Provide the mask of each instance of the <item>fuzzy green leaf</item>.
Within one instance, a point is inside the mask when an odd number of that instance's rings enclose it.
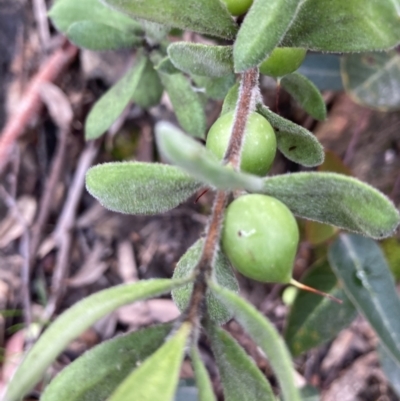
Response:
[[[229,333],[224,330],[212,325],[208,325],[207,331],[211,341],[211,346],[221,378],[221,382],[224,392],[224,399],[227,401],[251,401],[255,400],[264,401],[275,401],[275,397],[273,393],[270,385],[253,361]]]
[[[375,238],[383,238],[391,235],[400,223],[400,215],[389,199],[376,189],[354,178],[332,173],[312,173],[299,173],[274,176],[266,179],[262,193],[275,197],[284,203],[296,216],[329,224]]]
[[[174,208],[186,200],[200,188],[201,184],[176,167],[162,164],[133,162],[114,162],[95,166],[88,170],[86,177],[86,186],[88,191],[105,207],[113,211],[130,214],[155,214],[164,212]]]
[[[105,3],[110,5],[114,8],[123,12],[131,16],[140,18],[168,26],[228,39],[233,39],[237,31],[237,27],[227,10],[219,0],[203,0],[200,2],[197,0],[164,0],[160,2],[159,0],[132,0],[128,1],[124,0],[105,0]]]
[[[293,73],[284,76],[280,81],[281,86],[297,101],[304,110],[314,118],[318,120],[326,120],[326,106],[319,90],[312,82],[302,75],[298,73]]]
[[[178,121],[183,129],[189,134],[195,137],[204,138],[206,129],[206,118],[203,104],[199,96],[199,94],[194,91],[187,78],[182,73],[170,74],[166,74],[159,72],[160,79],[168,94]]]
[[[155,70],[159,72],[159,73],[170,74],[175,74],[180,72],[172,63],[169,57],[167,55],[166,57],[158,61],[155,65]]]
[[[230,74],[224,76],[220,78],[213,78],[202,76],[192,76],[192,78],[199,90],[204,91],[207,97],[216,100],[221,100],[225,98],[230,89],[236,83],[236,78],[235,74]]]
[[[278,149],[283,153],[285,157],[294,162],[307,167],[314,167],[320,165],[324,160],[324,151],[322,146],[316,137],[311,132],[304,128],[274,113],[264,105],[260,104],[257,107],[257,112],[266,118],[274,128],[277,140]]]
[[[251,191],[261,191],[264,184],[261,178],[248,174],[236,172],[231,168],[223,166],[209,150],[195,140],[189,137],[171,124],[166,122],[161,122],[156,125],[155,131],[158,147],[160,151],[168,160],[182,168],[195,178],[210,186],[223,190],[245,189]]]
[[[390,353],[385,349],[386,348],[379,343],[378,350],[379,358],[382,369],[391,386],[398,396],[400,397],[400,363],[396,361]]]
[[[298,390],[294,385],[294,370],[292,364],[291,357],[282,338],[272,324],[258,311],[250,304],[242,298],[229,290],[219,287],[214,284],[210,283],[212,289],[218,297],[233,313],[235,318],[243,327],[253,340],[263,351],[268,359],[280,385],[283,401],[301,401],[300,395]]]
[[[343,301],[341,305],[333,302],[329,299],[306,291],[299,291],[290,312],[285,333],[285,339],[293,355],[297,356],[328,341],[337,335],[341,330],[349,325],[354,319],[357,313],[355,308],[345,294],[326,260],[319,263],[311,269],[301,281],[305,285],[312,287],[329,294]]]
[[[236,39],[233,50],[235,70],[237,72],[242,72],[261,63],[281,41],[293,21],[301,6],[305,0],[254,0],[254,1],[241,26]]]
[[[170,58],[175,67],[184,72],[190,74],[211,77],[222,77],[233,72],[233,63],[232,46],[217,46],[186,42],[176,42],[169,45],[167,50]]]
[[[164,345],[142,363],[138,368],[134,370],[116,390],[109,399],[109,401],[155,401],[171,401],[174,395],[178,383],[180,370],[185,352],[186,345],[191,329],[190,323],[184,323],[175,334],[166,341]]]
[[[315,0],[305,0],[293,24],[282,42],[282,46],[302,47],[317,51],[340,52],[358,52],[388,49],[397,45],[400,41],[400,26],[399,22],[400,8],[398,0],[331,0],[327,1]]]
[[[69,28],[73,23],[81,21],[90,21],[108,25],[109,26],[125,32],[137,33],[142,32],[140,25],[138,22],[123,14],[108,7],[98,0],[56,0],[54,4],[49,12],[49,16],[58,30],[66,34]]]
[[[56,319],[42,335],[30,350],[17,370],[8,386],[5,401],[17,401],[37,384],[46,370],[67,345],[98,320],[122,306],[140,300],[170,292],[173,288],[185,284],[185,280],[177,281],[165,279],[145,280],[137,283],[121,285],[104,290],[87,297],[70,308]]]
[[[146,58],[141,57],[137,63],[114,85],[95,103],[88,116],[85,123],[85,136],[86,140],[96,139],[105,133],[124,110],[129,103],[140,82],[146,63]]]
[[[239,83],[236,83],[229,91],[226,96],[224,100],[221,112],[221,116],[231,111],[235,110],[238,99],[239,89]]]
[[[341,235],[331,247],[328,256],[332,268],[343,284],[346,294],[374,329],[383,345],[400,364],[400,301],[391,272],[378,245],[373,240],[355,235]]]
[[[217,401],[215,396],[210,378],[199,353],[198,348],[192,348],[191,353],[191,357],[192,365],[194,369],[196,384],[198,388],[199,394],[198,401]]]
[[[370,53],[347,55],[342,58],[341,69],[343,81],[346,90],[355,101],[361,104],[384,111],[400,109],[400,56],[398,52],[394,50],[387,53]]]
[[[86,352],[80,357],[61,371],[46,388],[41,398],[42,401],[57,401],[61,400],[76,401],[87,401],[91,400],[102,401],[106,400],[120,383],[146,358],[156,351],[162,345],[172,328],[171,323],[147,328],[125,335],[114,338],[101,344]]]

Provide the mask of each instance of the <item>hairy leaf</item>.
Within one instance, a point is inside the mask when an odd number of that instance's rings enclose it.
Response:
[[[120,307],[127,304],[166,293],[178,286],[185,284],[185,280],[177,281],[164,279],[145,280],[137,283],[121,285],[98,292],[83,299],[58,317],[49,327],[30,350],[17,370],[8,386],[5,398],[8,401],[17,401],[37,384],[46,370],[53,362],[59,353],[73,340],[98,320]]]
[[[306,291],[299,291],[290,312],[285,333],[285,338],[289,348],[294,356],[297,356],[328,341],[337,335],[341,330],[349,325],[354,319],[357,313],[355,308],[345,294],[326,260],[317,264],[313,269],[309,271],[301,282],[306,285],[327,293],[343,301],[341,305],[333,302],[329,299]]]
[[[245,189],[251,191],[260,191],[263,186],[263,181],[261,178],[248,174],[236,172],[231,168],[222,165],[209,150],[199,143],[186,135],[171,124],[166,122],[161,122],[156,125],[155,131],[158,147],[160,151],[166,158],[186,171],[192,176],[206,184],[222,190],[226,190]]]
[[[104,207],[117,212],[132,214],[155,214],[167,211],[174,208],[186,200],[200,188],[201,184],[176,167],[162,164],[133,162],[114,162],[95,166],[88,170],[86,177],[86,188]]]
[[[190,323],[184,323],[174,335],[166,341],[164,345],[142,363],[138,368],[134,370],[114,392],[109,399],[109,401],[155,401],[171,401],[176,389],[178,383],[180,370],[184,355],[186,345],[191,329]]]
[[[114,338],[101,344],[86,352],[80,357],[61,371],[46,388],[41,398],[42,401],[57,401],[61,400],[76,401],[88,401],[92,400],[101,401],[106,400],[114,390],[143,360],[153,353],[162,345],[172,328],[171,323],[147,328],[125,335]]]
[[[175,67],[186,73],[196,75],[211,77],[222,77],[233,72],[233,65],[232,46],[217,46],[186,42],[176,42],[169,45],[167,50],[170,58]]]
[[[381,52],[347,55],[342,58],[341,68],[343,81],[346,90],[354,100],[358,103],[384,111],[400,109],[400,56],[396,50],[386,53]]]
[[[255,400],[264,401],[275,401],[275,397],[269,384],[265,377],[244,350],[228,332],[213,325],[209,325],[207,331],[211,341],[211,346],[221,378],[221,382],[224,392],[224,397],[226,401],[251,401]]]
[[[320,165],[324,160],[324,153],[323,148],[319,141],[311,132],[304,128],[274,113],[264,105],[260,104],[257,107],[257,112],[264,116],[270,123],[274,127],[277,140],[278,149],[282,152],[285,157],[294,162],[307,167],[314,167]]]
[[[224,99],[227,94],[232,86],[235,85],[236,80],[236,76],[232,73],[224,76],[220,78],[211,78],[203,76],[192,76],[192,78],[199,90],[203,90],[206,96],[212,99],[219,100]]]
[[[379,246],[372,240],[356,235],[341,235],[331,247],[328,254],[330,263],[335,273],[343,283],[346,294],[375,330],[386,350],[400,363],[400,300],[396,291],[395,283]]]
[[[197,0],[164,0],[160,2],[159,0],[132,0],[128,1],[124,0],[105,0],[105,3],[133,17],[137,17],[162,24],[167,26],[179,28],[218,37],[229,39],[233,39],[237,31],[237,27],[227,10],[219,0],[203,0],[200,2]]]
[[[106,132],[123,111],[129,103],[131,98],[139,84],[146,64],[146,58],[141,57],[137,63],[114,85],[95,103],[88,116],[85,123],[85,137],[87,140],[96,139]]]
[[[318,120],[326,120],[326,106],[321,94],[317,87],[305,77],[298,73],[293,73],[284,76],[280,81],[280,83],[285,90],[297,101],[304,110],[314,118]]]
[[[250,304],[242,298],[229,290],[219,287],[214,284],[210,284],[213,291],[220,299],[234,314],[235,319],[240,323],[250,336],[255,343],[259,346],[266,355],[275,373],[281,389],[283,401],[301,401],[300,395],[298,390],[294,385],[294,371],[290,355],[282,338],[272,324],[258,311]]]
[[[226,96],[224,100],[221,112],[221,116],[231,111],[235,110],[238,99],[239,89],[239,83],[236,83],[229,91]]]
[[[400,223],[400,215],[389,199],[376,189],[354,178],[332,173],[315,173],[311,172],[281,175],[266,178],[262,193],[275,197],[285,203],[294,214],[300,217],[329,224],[375,238],[383,238],[391,235]]]
[[[302,47],[317,51],[340,52],[357,52],[388,49],[397,45],[400,41],[400,26],[399,22],[400,10],[398,0],[332,0],[328,1],[314,0],[305,0],[293,24],[282,42],[282,46]]]
[[[167,92],[175,112],[177,119],[181,126],[186,132],[195,137],[204,138],[206,129],[206,118],[204,108],[201,100],[198,94],[194,91],[186,77],[182,73],[170,74],[159,72],[160,79]]]
[[[400,396],[400,363],[395,360],[391,354],[391,353],[386,350],[385,347],[380,344],[378,348],[379,359],[383,371],[391,386],[398,396]]]
[[[197,347],[193,347],[191,351],[191,359],[194,370],[196,382],[197,388],[198,386],[199,394],[198,401],[216,401],[216,397],[214,393],[211,381],[205,366],[202,360]]]
[[[170,58],[167,56],[165,57],[160,60],[159,59],[155,65],[155,70],[159,72],[159,73],[170,74],[175,74],[180,72],[172,63]]]
[[[261,63],[281,41],[297,14],[304,0],[254,0],[254,1],[239,30],[234,46],[234,64],[236,72],[242,72],[249,68],[254,67]]]

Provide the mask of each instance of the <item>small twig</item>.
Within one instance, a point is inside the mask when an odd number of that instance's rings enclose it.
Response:
[[[46,4],[44,0],[33,0],[33,10],[35,17],[39,34],[40,39],[42,48],[43,51],[47,50],[50,40],[50,32],[48,23],[47,16]]]

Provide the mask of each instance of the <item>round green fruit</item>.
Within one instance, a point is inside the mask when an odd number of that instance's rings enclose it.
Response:
[[[228,260],[222,252],[218,251],[214,267],[213,278],[219,285],[235,292],[239,292],[239,287],[235,276]],[[174,271],[173,278],[180,279],[190,277],[200,258],[203,245],[202,238],[189,248],[179,261]],[[206,296],[207,310],[207,314],[212,321],[217,324],[223,324],[232,318],[232,313],[208,290]],[[178,308],[181,312],[185,311],[189,303],[194,284],[190,283],[172,290],[172,297]]]
[[[244,139],[244,143],[241,156],[241,162],[240,169],[245,172],[261,176],[265,176],[272,164],[275,157],[277,144],[274,130],[268,121],[264,117],[254,112],[249,115]],[[221,161],[224,157],[230,138],[235,112],[231,111],[218,118],[209,130],[206,143],[206,147]]]
[[[239,197],[230,204],[226,210],[222,238],[222,246],[223,250],[236,269],[245,276],[261,282],[272,282],[287,283],[291,281],[293,265],[299,240],[299,231],[295,218],[287,207],[276,198],[258,194],[251,194]]]
[[[235,16],[239,16],[245,14],[248,10],[252,4],[253,0],[223,0],[223,1],[226,5],[231,15]]]
[[[281,77],[291,73],[295,71],[299,68],[303,61],[306,55],[307,50],[302,48],[295,48],[283,47],[281,48],[275,48],[270,55],[259,67],[260,73],[274,77]]]

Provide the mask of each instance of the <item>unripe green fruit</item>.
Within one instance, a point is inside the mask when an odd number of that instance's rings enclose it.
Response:
[[[218,251],[214,267],[213,277],[217,284],[235,292],[239,292],[239,287],[235,276],[228,260],[222,252]],[[189,248],[179,261],[174,271],[173,278],[178,279],[190,277],[200,258],[203,245],[202,238]],[[207,289],[206,301],[207,305],[207,314],[212,321],[217,324],[223,324],[232,318],[232,313]],[[179,310],[182,312],[186,309],[189,303],[193,287],[192,283],[188,284],[172,290],[172,297]]]
[[[281,77],[291,73],[295,71],[299,68],[303,61],[306,55],[307,50],[302,48],[295,48],[283,47],[281,48],[275,48],[270,55],[259,67],[260,73],[274,77]]]
[[[258,113],[252,112],[248,118],[241,157],[241,162],[240,169],[245,172],[261,176],[265,176],[272,164],[275,157],[277,144],[274,130],[268,121]],[[235,112],[231,111],[218,118],[209,130],[206,143],[206,147],[220,160],[222,160],[227,149],[233,125]]]
[[[222,244],[223,250],[235,268],[245,276],[261,282],[273,282],[288,283],[291,279],[293,265],[299,240],[299,231],[295,218],[287,207],[277,199],[265,195],[255,194],[240,196],[230,204],[226,210],[222,238]]]
[[[252,4],[253,0],[222,0],[226,5],[228,9],[229,12],[234,16],[238,16],[242,15],[247,12],[247,11],[250,7]]]

